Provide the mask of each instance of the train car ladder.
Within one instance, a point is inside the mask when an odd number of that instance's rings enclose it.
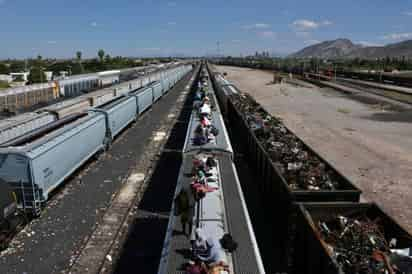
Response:
[[[30,189],[24,186],[23,182],[21,181],[20,180],[20,184],[22,199],[22,207],[24,212],[27,213],[30,211],[33,215],[34,216],[40,216],[41,212],[41,202],[39,190],[37,186],[33,184],[31,185]]]

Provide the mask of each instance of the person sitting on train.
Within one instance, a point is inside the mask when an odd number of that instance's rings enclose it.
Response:
[[[224,264],[225,263],[220,263],[216,264],[210,265],[206,268],[208,268],[207,274],[228,274],[229,272],[229,266]]]
[[[194,177],[194,180],[190,184],[193,196],[196,201],[198,201],[202,199],[206,196],[206,193],[214,191],[219,188],[215,186],[209,186],[208,183],[208,179],[205,174],[204,166],[202,164],[196,171],[196,173]]]
[[[193,167],[194,168],[192,172],[192,174],[195,174],[197,170],[201,170],[205,172],[206,172],[215,167],[217,167],[217,163],[215,159],[213,154],[205,154],[201,152],[200,152],[194,156],[192,161]]]
[[[190,261],[186,267],[186,274],[208,274],[208,269],[205,263],[198,259],[193,260],[195,261]]]
[[[210,156],[206,158],[206,165],[210,168],[216,167],[217,165],[216,160],[211,156]]]
[[[210,269],[210,267],[219,266],[228,267],[228,265],[226,259],[226,255],[224,250],[221,246],[220,242],[217,239],[210,237],[206,240],[207,251],[206,254],[195,254],[196,258],[200,259],[201,260],[207,264]]]
[[[193,109],[198,112],[199,112],[199,110],[202,104],[202,101],[200,100],[194,100],[193,105]]]
[[[203,87],[200,89],[201,95],[201,99],[203,100],[207,95],[207,88]]]
[[[199,110],[199,111],[201,115],[204,115],[209,116],[211,113],[211,107],[209,103],[205,102],[204,101]]]
[[[196,228],[194,235],[194,239],[191,240],[191,244],[192,248],[191,247],[192,253],[194,258],[197,258],[197,255],[207,256],[208,254],[208,250],[206,242],[206,237],[202,228],[198,227],[200,228]]]
[[[195,177],[196,180],[194,180],[198,183],[202,184],[206,184],[206,179],[205,170],[203,169],[198,169]]]
[[[202,116],[201,121],[202,126],[208,127],[206,126],[211,126],[211,122],[206,116]]]
[[[200,123],[196,128],[194,133],[193,144],[196,145],[205,145],[208,141],[208,133],[209,135],[207,128],[202,126]]]
[[[193,193],[193,196],[196,201],[198,201],[204,198],[208,192],[212,192],[218,189],[217,187],[213,187],[206,184],[204,184],[196,182],[192,182],[191,185]]]
[[[196,101],[200,101],[204,98],[203,97],[201,90],[197,90],[195,94],[194,99]]]

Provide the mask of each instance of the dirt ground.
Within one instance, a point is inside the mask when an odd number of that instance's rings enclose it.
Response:
[[[243,68],[219,66],[217,70],[227,73],[227,78],[242,91],[250,94],[272,114],[282,119],[286,125],[353,182],[363,191],[362,200],[367,201],[374,201],[412,233],[412,108],[393,111],[388,111],[384,103],[377,104],[375,100],[358,100],[342,93],[329,89],[299,87],[288,84],[270,84],[274,76],[268,72]]]

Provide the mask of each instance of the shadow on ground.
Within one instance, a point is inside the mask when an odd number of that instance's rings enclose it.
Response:
[[[410,110],[411,111],[395,112],[383,112],[375,113],[369,116],[362,118],[365,118],[376,121],[389,122],[397,122],[408,123],[412,123],[412,111]]]
[[[157,163],[144,194],[138,206],[133,222],[114,271],[114,273],[143,273],[148,274],[157,272],[164,240],[169,220],[170,213],[182,159],[181,158],[182,149],[184,145],[188,123],[190,118],[192,102],[192,94],[189,94],[186,100],[168,139]]]

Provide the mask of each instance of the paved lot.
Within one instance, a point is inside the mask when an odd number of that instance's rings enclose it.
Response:
[[[67,268],[78,254],[80,249],[101,219],[105,211],[124,180],[143,156],[146,144],[150,142],[154,130],[166,123],[169,112],[175,103],[184,87],[187,81],[183,81],[159,101],[134,124],[117,139],[108,153],[101,155],[99,161],[92,161],[87,164],[60,189],[56,193],[48,205],[41,218],[33,221],[24,231],[17,235],[10,248],[0,256],[0,273],[25,273],[30,274],[59,273]]]
[[[407,228],[412,232],[412,189],[411,185],[412,171],[412,108],[389,107],[386,102],[381,102],[372,97],[352,96],[328,89],[298,87],[287,84],[271,84],[273,77],[271,73],[252,69],[231,67],[218,67],[219,71],[228,73],[227,78],[241,90],[250,93],[270,112],[283,120],[286,125],[341,171],[358,186],[364,191],[363,198],[368,201],[375,201]]]

